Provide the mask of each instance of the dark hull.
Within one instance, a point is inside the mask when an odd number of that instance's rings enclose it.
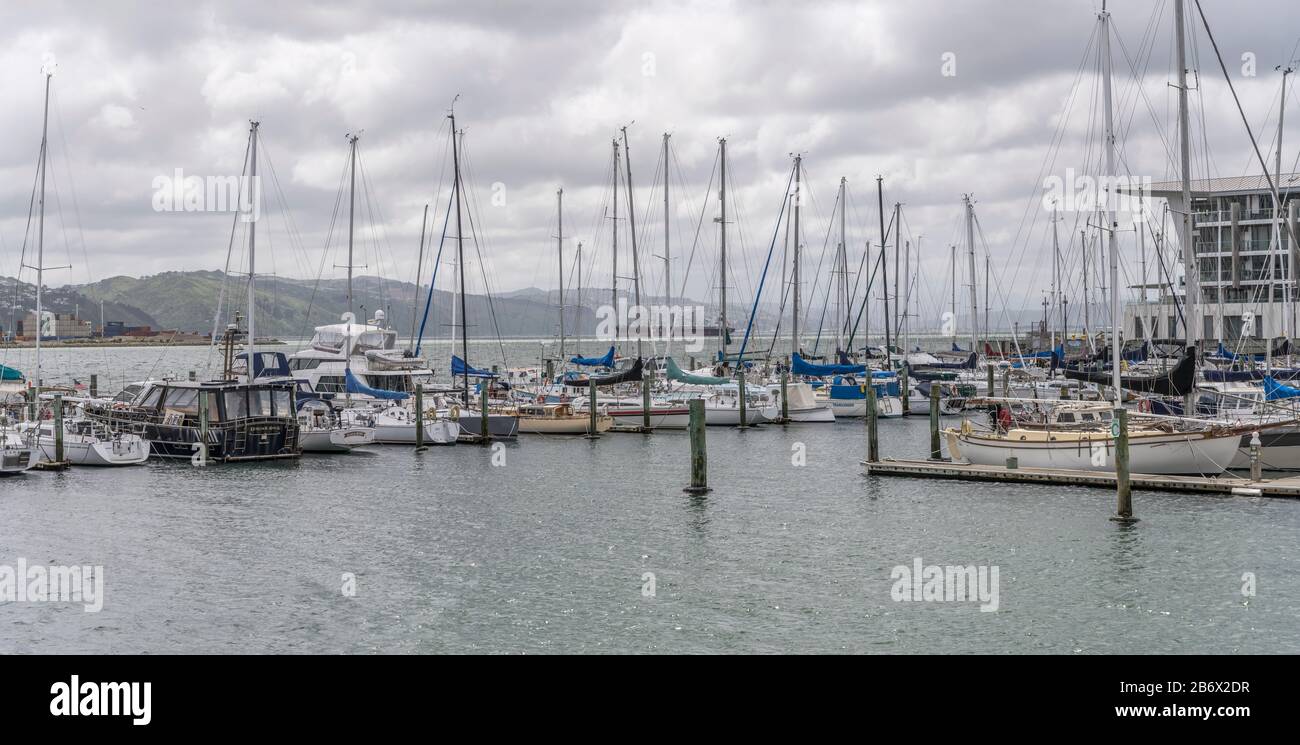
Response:
[[[519,418],[513,415],[495,414],[489,412],[487,419],[489,436],[493,439],[514,439],[518,437]],[[459,420],[461,438],[477,438],[481,436],[481,418],[472,412],[463,412]]]

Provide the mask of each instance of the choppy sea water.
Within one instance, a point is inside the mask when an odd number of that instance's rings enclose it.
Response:
[[[711,494],[691,497],[686,433],[610,434],[598,439],[526,437],[498,449],[465,445],[426,451],[384,446],[344,456],[305,456],[297,462],[200,468],[161,460],[136,468],[39,473],[0,480],[0,564],[102,565],[105,579],[103,611],[87,614],[79,603],[0,603],[0,653],[339,652],[548,652],[1177,653],[1300,652],[1299,501],[1136,492],[1134,527],[1113,524],[1114,493],[1082,488],[983,484],[862,476],[865,430],[859,421],[707,432]],[[998,610],[982,613],[977,602],[897,602],[890,572],[919,558],[924,564],[998,566]],[[68,350],[59,375],[106,374],[141,377],[157,362],[158,349]],[[928,446],[927,422],[919,419],[880,422],[884,455],[922,457]],[[207,349],[177,347],[155,371],[183,373],[203,360]],[[537,343],[510,342],[506,359],[520,365],[536,357]],[[1242,595],[1246,572],[1255,578],[1253,596]]]

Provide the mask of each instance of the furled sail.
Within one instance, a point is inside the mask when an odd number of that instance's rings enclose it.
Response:
[[[1265,393],[1265,400],[1272,401],[1300,396],[1300,388],[1279,383],[1271,376],[1265,376],[1263,379],[1263,385]]]
[[[345,388],[348,393],[353,393],[367,395],[384,400],[405,400],[410,395],[404,392],[375,389],[363,384],[350,369],[346,369],[345,374]]]
[[[632,382],[641,380],[641,358],[637,358],[636,363],[633,363],[631,367],[620,373],[609,374],[603,377],[597,377],[589,378],[588,384],[593,386],[612,385],[618,385],[622,382]]]
[[[451,364],[451,368],[453,377],[459,377],[464,376],[480,378],[491,378],[498,377],[493,372],[480,370],[467,366],[465,362],[456,355],[452,355]]]
[[[585,366],[608,367],[612,367],[614,363],[615,348],[612,345],[604,356],[600,358],[575,356],[570,359],[570,363]]]
[[[794,374],[818,377],[832,375],[842,375],[865,374],[867,365],[819,364],[814,364],[806,361],[797,353],[792,354],[791,370]]]
[[[1181,360],[1166,373],[1156,373],[1148,375],[1120,376],[1123,389],[1165,396],[1182,396],[1194,390],[1196,367],[1195,349],[1188,349]],[[1066,368],[1062,370],[1065,377],[1104,385],[1112,384],[1112,376],[1110,372],[1098,371],[1083,371]]]
[[[697,385],[717,385],[729,382],[729,378],[692,374],[683,372],[671,357],[665,358],[666,372],[668,379],[678,382]]]

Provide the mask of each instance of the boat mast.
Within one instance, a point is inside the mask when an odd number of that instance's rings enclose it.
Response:
[[[1112,185],[1107,194],[1106,224],[1110,278],[1112,383],[1115,405],[1120,406],[1123,399],[1121,369],[1121,334],[1122,311],[1119,302],[1119,286],[1117,232],[1114,185],[1115,136],[1113,125],[1112,98],[1112,72],[1111,68],[1109,15],[1104,0],[1100,16],[1102,53],[1106,166],[1107,183]]]
[[[1093,348],[1092,338],[1090,328],[1090,293],[1088,281],[1088,248],[1085,230],[1080,230],[1081,246],[1081,254],[1083,266],[1083,309],[1084,313],[1083,324],[1084,333],[1089,345],[1089,349]]]
[[[458,140],[459,134],[456,129],[454,109],[449,113],[453,150],[454,189],[456,208],[457,238],[457,259],[459,274],[459,298],[461,321],[461,338],[463,367],[464,403],[469,406],[469,368],[466,296],[462,216],[462,189],[459,159]]]
[[[956,254],[957,246],[954,244],[950,246],[950,262],[952,279],[950,307],[952,322],[952,342],[955,346],[957,341],[956,324],[957,317],[956,308],[957,284],[956,265]]]
[[[836,346],[838,363],[838,352],[843,351],[844,333],[847,324],[848,308],[846,222],[845,214],[846,210],[846,177],[841,176],[839,193],[840,215],[840,239],[837,251],[837,271],[839,275],[839,286],[837,290],[837,315]]]
[[[899,311],[901,301],[900,286],[900,257],[901,235],[901,204],[896,201],[894,219],[895,253],[894,270],[894,327],[895,335],[898,336],[901,323],[901,317]]]
[[[800,292],[801,273],[800,268],[800,212],[802,199],[801,194],[801,154],[795,154],[795,192],[793,198],[794,202],[793,249],[793,266],[792,270],[793,294],[792,337],[791,341],[792,355],[800,351],[800,325],[799,312],[801,299]]]
[[[726,138],[719,138],[720,178],[719,194],[720,206],[720,216],[718,220],[720,228],[720,323],[719,336],[721,347],[723,365],[726,366],[728,349],[727,336],[727,266],[726,227],[727,221],[726,206]]]
[[[247,360],[247,384],[252,385],[256,373],[255,368],[255,258],[256,218],[249,221],[249,258],[248,262],[249,276],[247,293],[248,315],[248,337],[246,346]],[[257,167],[257,150],[259,122],[253,121],[250,126],[251,150],[250,169],[250,191],[256,199]],[[253,213],[258,214],[254,208]]]
[[[1051,300],[1054,313],[1059,310],[1059,241],[1058,226],[1059,222],[1058,205],[1053,201],[1053,270]],[[1055,324],[1049,324],[1051,328],[1050,335],[1050,348],[1053,352],[1056,348],[1056,329]]]
[[[1200,322],[1198,277],[1199,272],[1192,243],[1192,227],[1191,204],[1189,120],[1184,12],[1184,0],[1175,0],[1174,19],[1176,30],[1176,63],[1178,75],[1178,92],[1180,159],[1182,203],[1180,236],[1185,269],[1186,304],[1185,313],[1185,343],[1190,350],[1195,348],[1198,336],[1197,326]],[[1189,406],[1191,399],[1190,393],[1186,400]]]
[[[973,215],[973,206],[970,195],[963,195],[966,208],[966,220],[969,266],[971,285],[971,337],[972,351],[978,354],[978,301],[976,283],[976,275]]]
[[[565,324],[564,315],[565,309],[564,298],[563,221],[562,199],[563,191],[562,187],[557,189],[557,245],[559,280],[559,350],[561,359],[565,358]]]
[[[663,136],[663,154],[664,168],[663,172],[664,198],[664,271],[665,301],[669,309],[668,316],[668,326],[665,343],[665,354],[669,353],[673,336],[675,323],[672,312],[671,267],[671,261],[669,231],[670,227],[669,176],[669,133],[665,132]]]
[[[1281,198],[1281,176],[1283,129],[1286,98],[1286,80],[1288,75],[1294,72],[1294,67],[1278,65],[1278,69],[1282,72],[1281,95],[1279,103],[1279,117],[1277,139],[1277,147],[1275,155],[1274,232],[1274,241],[1277,248],[1277,257],[1279,265],[1282,254],[1282,232],[1283,204]],[[1284,336],[1289,339],[1294,335],[1288,306],[1293,303],[1292,290],[1288,283],[1283,283],[1285,291],[1282,309]],[[1270,297],[1269,304],[1272,305],[1275,299],[1275,274],[1270,274]],[[1295,277],[1295,271],[1293,267],[1288,275]],[[1288,343],[1288,360],[1290,355]]]
[[[576,279],[577,289],[577,306],[579,310],[579,319],[581,310],[584,306],[583,301],[582,270],[582,242],[578,241],[576,249],[576,267],[577,275]],[[577,326],[577,337],[575,343],[575,353],[581,355],[581,343],[582,337],[581,330],[581,322]]]
[[[36,316],[35,357],[36,371],[34,401],[38,398],[42,387],[41,342],[43,319],[43,273],[44,269],[43,250],[46,180],[47,147],[49,95],[52,73],[47,71],[46,75],[42,137],[40,155],[40,183],[37,262],[35,269],[37,277],[36,288]],[[32,404],[34,412],[36,404]]]
[[[627,182],[627,195],[629,228],[633,268],[634,300],[638,319],[637,330],[637,354],[639,358],[643,356],[642,345],[644,327],[647,322],[641,300],[638,249],[636,236],[635,215],[635,210],[629,146],[626,125],[621,130],[623,138],[623,147],[625,159],[625,170]]]
[[[350,145],[350,179],[349,224],[347,279],[347,305],[349,312],[353,312],[353,271],[354,243],[353,239],[354,229],[355,193],[356,157],[356,145],[359,135],[351,134],[347,137]]]
[[[425,235],[427,223],[428,207],[429,206],[426,202],[423,213],[418,258],[417,263],[416,276],[415,299],[413,303],[412,322],[411,328],[410,347],[413,355],[415,352],[415,339],[417,316],[415,309],[419,304],[423,258],[425,245]]]
[[[886,367],[891,367],[890,330],[889,299],[888,292],[888,270],[886,258],[886,238],[883,214],[883,176],[877,175],[878,193],[878,205],[881,242],[881,255],[880,262],[882,277],[882,294],[884,298],[884,320]],[[896,224],[893,229],[897,230],[898,226]]]
[[[618,234],[617,230],[618,212],[618,190],[620,153],[618,140],[612,140],[613,154],[612,200],[612,233],[611,308],[618,309]],[[615,312],[614,342],[618,342],[620,331],[620,321],[619,314]]]

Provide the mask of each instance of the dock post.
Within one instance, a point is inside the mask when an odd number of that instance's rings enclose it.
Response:
[[[54,453],[54,460],[56,464],[61,464],[65,461],[64,444],[63,411],[63,398],[62,394],[55,394],[53,402],[53,417],[54,439],[55,452]]]
[[[1261,444],[1258,431],[1254,431],[1250,443],[1250,473],[1251,481],[1256,482],[1260,481],[1262,468],[1259,458],[1259,449]]]
[[[651,407],[650,382],[643,377],[641,383],[643,419],[642,426],[643,432],[647,432],[651,431]]]
[[[188,380],[192,382],[197,380],[197,376],[196,371],[190,370],[188,373]],[[250,371],[249,374],[251,380],[252,374],[252,364],[250,360],[249,366]]]
[[[1130,474],[1129,469],[1129,453],[1128,412],[1118,401],[1113,416],[1112,425],[1115,436],[1115,458],[1117,501],[1117,514],[1111,519],[1117,522],[1128,523],[1135,522],[1132,511]]]
[[[691,454],[691,485],[683,491],[695,495],[701,495],[711,491],[707,484],[707,462],[705,432],[705,415],[703,399],[695,398],[688,402],[690,416],[689,421],[689,427]]]
[[[1002,396],[1005,398],[1010,398],[1010,368],[1008,367],[1003,371],[1002,390]]]
[[[988,396],[991,398],[996,396],[995,385],[995,372],[992,364],[990,363],[986,363],[987,380],[987,386]]]
[[[487,443],[490,438],[488,412],[488,381],[485,379],[480,382],[480,406],[481,410],[480,415],[480,435],[483,443]]]
[[[877,422],[878,415],[877,399],[874,386],[869,384],[867,388],[866,409],[866,416],[868,443],[867,459],[869,463],[879,462],[879,455]]]
[[[937,461],[942,459],[940,433],[940,394],[938,381],[931,381],[929,400],[930,408],[929,416],[930,432],[930,448],[931,452],[930,459]]]
[[[90,375],[89,392],[90,397],[94,398],[98,396],[98,375],[93,373]]]
[[[743,429],[747,428],[747,412],[746,389],[746,384],[743,366],[742,364],[738,381],[738,387],[739,395],[738,402],[740,422],[738,428]]]
[[[781,419],[783,424],[789,422],[788,409],[788,392],[787,388],[788,378],[788,372],[783,371],[780,378],[781,390]]]
[[[418,453],[427,449],[424,442],[424,425],[425,427],[424,415],[423,385],[417,383],[414,394],[415,418],[416,422],[415,439],[415,448]]]
[[[596,397],[596,386],[591,384],[589,379],[589,411],[590,419],[588,432],[585,436],[586,439],[593,440],[599,438],[597,419],[598,415]]]
[[[198,465],[207,465],[208,451],[208,439],[210,398],[205,391],[200,391],[198,395],[199,445],[200,443]]]
[[[545,376],[546,384],[549,385],[554,382],[554,361],[547,358],[545,368]]]
[[[900,374],[901,410],[902,416],[910,416],[910,410],[909,370],[908,365],[904,364],[901,369]]]

